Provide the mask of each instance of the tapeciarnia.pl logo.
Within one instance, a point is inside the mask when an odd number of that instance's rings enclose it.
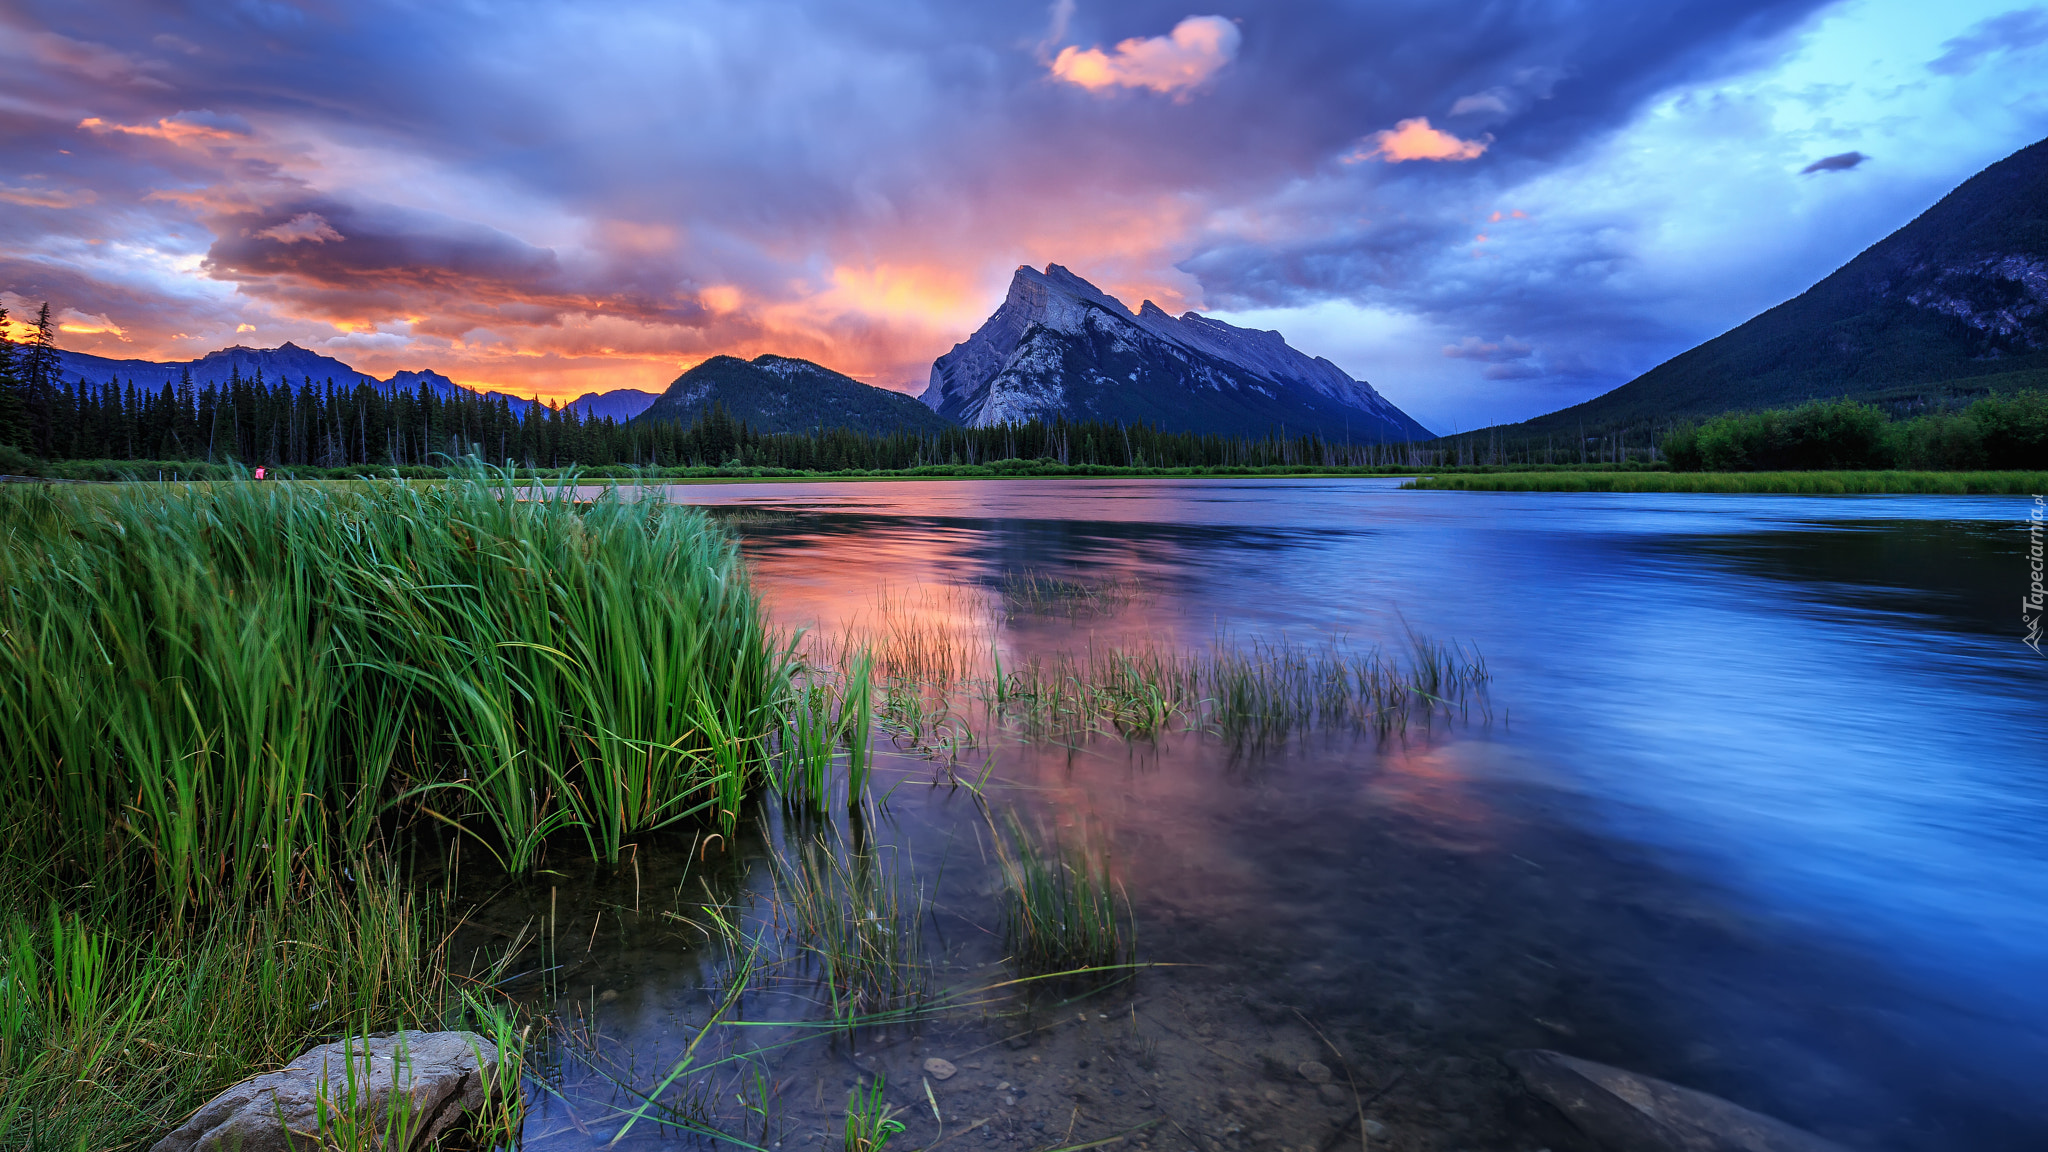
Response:
[[[2040,656],[2044,615],[2044,606],[2048,606],[2048,590],[2044,590],[2044,510],[2044,496],[2036,493],[2029,515],[2030,544],[2028,553],[2031,581],[2022,606],[2022,622],[2026,631],[2024,643]]]

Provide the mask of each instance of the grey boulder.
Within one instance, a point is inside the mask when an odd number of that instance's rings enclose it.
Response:
[[[1711,1095],[1609,1066],[1545,1050],[1519,1050],[1503,1057],[1533,1094],[1557,1108],[1578,1129],[1610,1152],[1848,1152],[1837,1144]]]
[[[329,1116],[347,1115],[351,1122],[381,1135],[402,1125],[408,1138],[391,1151],[420,1149],[490,1102],[500,1054],[491,1042],[473,1032],[407,1032],[379,1034],[315,1046],[283,1068],[241,1081],[200,1108],[187,1122],[154,1145],[152,1152],[297,1152],[327,1147],[320,1137],[320,1099],[326,1098]]]

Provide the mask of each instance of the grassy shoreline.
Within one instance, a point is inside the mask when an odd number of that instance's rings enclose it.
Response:
[[[1553,473],[1500,473],[1488,475],[1423,475],[1404,485],[1403,489],[1490,492],[1596,492],[1845,495],[1998,495],[2023,496],[2048,492],[2048,472],[1789,471],[1785,472],[1684,473],[1677,472]]]
[[[694,510],[606,497],[582,502],[477,472],[438,484],[10,485],[0,491],[0,775],[0,1084],[0,1147],[123,1148],[151,1139],[220,1089],[324,1039],[400,1027],[494,1027],[488,988],[450,971],[443,931],[452,914],[392,861],[466,845],[516,874],[533,871],[548,850],[615,862],[635,837],[685,823],[730,834],[745,797],[760,789],[791,666],[785,642],[769,628],[729,535]]]

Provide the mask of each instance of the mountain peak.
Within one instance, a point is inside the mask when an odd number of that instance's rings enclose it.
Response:
[[[1276,425],[1348,439],[1403,440],[1425,438],[1430,434],[1363,382],[1354,380],[1326,360],[1308,357],[1288,346],[1279,333],[1242,329],[1189,312],[1177,320],[1148,299],[1137,313],[1062,265],[1049,263],[1042,272],[1019,267],[1003,302],[978,331],[935,362],[923,402],[944,416],[977,426],[1058,416],[1152,423],[1178,430],[1260,435]]]

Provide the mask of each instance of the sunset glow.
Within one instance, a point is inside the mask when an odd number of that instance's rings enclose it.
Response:
[[[1970,4],[1907,16],[1875,0],[1742,0],[1681,25],[1546,3],[1513,10],[1146,12],[1066,0],[1022,9],[913,5],[871,20],[803,2],[787,9],[629,4],[599,19],[571,5],[542,5],[515,22],[461,8],[205,9],[33,4],[0,16],[5,172],[0,178],[0,294],[16,320],[46,300],[65,316],[64,347],[113,358],[187,359],[226,345],[298,343],[378,376],[420,367],[526,396],[658,387],[717,353],[801,355],[880,386],[920,392],[933,362],[996,308],[1017,265],[1060,262],[1127,302],[1262,318],[1426,419],[1448,424],[1548,410],[1604,389],[1807,285],[1984,165],[2043,132],[2039,50]],[[1439,350],[1506,332],[1532,345],[1512,382]],[[1871,160],[1802,179],[1802,168],[1853,153]]]

